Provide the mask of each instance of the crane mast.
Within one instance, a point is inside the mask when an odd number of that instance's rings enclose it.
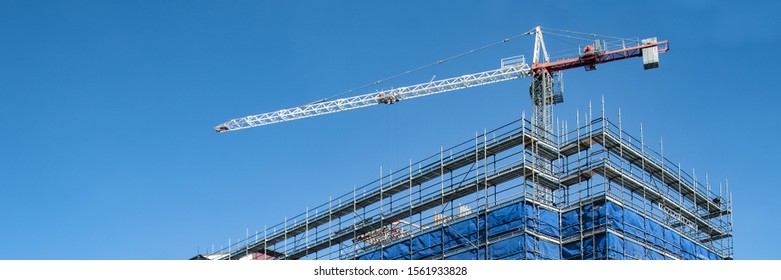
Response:
[[[214,127],[217,132],[226,132],[350,110],[381,104],[393,104],[399,101],[409,99],[527,77],[532,77],[529,91],[534,109],[533,114],[534,130],[538,136],[549,141],[553,132],[553,105],[563,102],[562,71],[583,66],[587,71],[596,70],[596,65],[628,58],[643,56],[644,70],[658,68],[658,54],[669,50],[668,41],[657,42],[655,37],[637,41],[630,41],[629,47],[623,39],[619,47],[611,48],[602,40],[594,40],[592,45],[588,45],[575,57],[551,61],[544,41],[542,28],[538,26],[524,34],[535,35],[534,53],[531,66],[527,64],[523,55],[502,59],[500,68],[461,76],[408,86],[379,91],[356,96],[332,100],[325,99],[296,107],[233,119]]]
[[[553,130],[553,105],[563,102],[563,92],[559,91],[554,93],[554,79],[553,74],[547,68],[533,68],[530,89],[530,94],[534,108],[533,113],[533,128],[535,133],[540,137],[548,141]],[[535,40],[533,61],[532,67],[540,65],[540,55],[542,55],[543,63],[549,63],[550,59],[545,46],[540,26],[534,28]]]

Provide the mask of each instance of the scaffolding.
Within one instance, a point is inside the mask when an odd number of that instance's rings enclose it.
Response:
[[[732,259],[732,198],[726,184],[715,189],[706,178],[704,182],[663,156],[663,146],[657,151],[649,147],[643,138],[642,127],[639,140],[623,130],[620,113],[616,124],[605,117],[603,104],[602,116],[594,118],[590,113],[578,118],[575,129],[570,130],[567,123],[559,123],[554,132],[535,128],[526,116],[494,130],[476,134],[474,138],[395,171],[380,175],[378,179],[361,187],[353,187],[351,191],[255,234],[193,259],[535,259]]]

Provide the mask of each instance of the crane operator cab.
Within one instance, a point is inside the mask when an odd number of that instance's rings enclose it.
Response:
[[[588,45],[584,47],[583,51],[580,55],[580,59],[586,61],[593,62],[584,66],[585,70],[588,71],[596,70],[597,68],[596,64],[598,64],[597,58],[604,52],[603,47],[604,41],[598,39],[593,41],[593,45]]]
[[[379,93],[377,96],[377,101],[378,103],[387,104],[389,105],[394,103],[400,101],[400,98],[394,94],[386,95],[382,93]]]

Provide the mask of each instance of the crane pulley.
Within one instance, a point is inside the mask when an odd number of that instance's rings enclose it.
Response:
[[[560,71],[584,66],[587,71],[596,69],[596,65],[628,58],[643,56],[645,70],[658,67],[658,54],[669,50],[668,41],[657,42],[655,37],[639,41],[629,41],[621,40],[621,45],[612,48],[601,40],[595,40],[593,44],[585,47],[577,56],[551,61],[544,43],[542,29],[538,26],[525,34],[535,34],[534,54],[531,66],[527,64],[523,55],[502,59],[500,68],[461,76],[375,92],[356,96],[331,100],[324,99],[297,107],[233,119],[215,127],[216,132],[225,132],[322,115],[361,108],[379,104],[392,104],[404,100],[527,77],[532,77],[530,92],[534,109],[534,127],[541,137],[546,138],[552,131],[552,109],[553,105],[563,102],[563,92],[560,85]]]

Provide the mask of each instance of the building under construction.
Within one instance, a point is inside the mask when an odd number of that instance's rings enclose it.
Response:
[[[715,186],[686,171],[664,156],[662,147],[655,149],[646,144],[641,130],[639,139],[625,132],[619,115],[616,121],[609,120],[604,113],[596,117],[590,113],[578,118],[573,129],[566,123],[553,123],[552,106],[563,101],[563,93],[557,85],[560,71],[580,67],[593,71],[597,64],[642,56],[644,69],[658,68],[658,54],[668,50],[666,41],[657,42],[655,38],[609,43],[597,39],[574,57],[551,62],[546,52],[541,28],[526,33],[536,35],[533,63],[528,66],[522,56],[503,60],[499,69],[416,85],[330,101],[323,100],[298,107],[232,120],[214,128],[218,133],[381,104],[391,104],[406,99],[525,77],[532,77],[530,92],[534,108],[531,118],[525,117],[450,148],[441,150],[427,158],[381,176],[375,181],[349,191],[320,205],[219,250],[197,255],[192,259],[354,259],[365,260],[430,259],[732,259],[732,199],[726,183]]]
[[[396,171],[338,197],[218,251],[195,256],[202,259],[528,259],[732,259],[732,241],[731,200],[726,184],[715,187],[687,172],[636,137],[625,132],[620,121],[615,122],[603,117],[592,118],[588,116],[568,132],[563,127],[548,136],[538,135],[529,119],[524,118],[483,134]]]

